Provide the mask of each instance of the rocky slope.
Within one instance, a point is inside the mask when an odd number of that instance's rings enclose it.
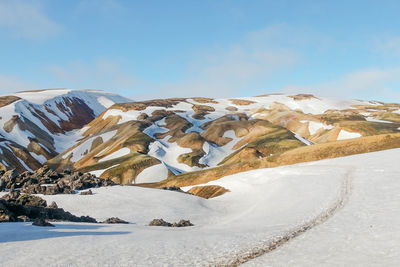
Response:
[[[176,98],[119,104],[115,104],[102,113],[82,130],[82,140],[48,162],[53,168],[61,170],[67,168],[95,174],[121,184],[142,183],[158,187],[165,186],[198,184],[211,180],[233,173],[254,168],[274,166],[308,160],[298,159],[294,156],[287,156],[288,151],[297,151],[307,154],[309,158],[320,159],[326,157],[321,151],[336,149],[335,155],[345,155],[364,152],[359,150],[357,142],[343,143],[341,140],[390,134],[390,138],[379,137],[367,140],[368,146],[364,151],[374,151],[399,146],[396,133],[400,133],[400,105],[380,102],[323,98],[302,94],[304,95],[267,95],[255,97],[228,99],[192,98]],[[310,148],[317,144],[335,144],[328,146],[322,146],[321,150]],[[190,177],[190,183],[180,183]]]
[[[56,89],[53,90],[26,91],[4,96],[0,96],[0,169],[15,169],[19,172],[30,171],[41,167],[43,163],[57,155],[73,144],[81,138],[80,129],[95,118],[104,110],[115,103],[127,102],[131,100],[116,95],[101,91],[88,90],[82,91],[76,91],[65,89]]]

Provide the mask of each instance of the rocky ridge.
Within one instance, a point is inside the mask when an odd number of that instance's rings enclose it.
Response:
[[[115,183],[108,179],[99,178],[94,175],[87,173],[73,172],[66,170],[61,173],[52,170],[46,165],[33,172],[25,172],[19,175],[15,169],[5,172],[0,170],[0,191],[12,191],[17,190],[22,193],[31,194],[42,194],[46,195],[65,194],[72,194],[76,193],[76,190],[83,190],[91,188],[96,188],[106,186],[115,185]],[[84,194],[89,194],[85,192]]]

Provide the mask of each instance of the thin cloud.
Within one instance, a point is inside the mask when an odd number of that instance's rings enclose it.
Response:
[[[16,92],[14,91],[28,90],[39,89],[38,85],[32,82],[25,81],[15,76],[7,75],[1,75],[0,73],[0,93],[4,94],[5,93]]]
[[[400,101],[400,93],[397,91],[400,86],[400,68],[375,69],[365,69],[352,72],[349,73],[332,81],[324,83],[308,85],[289,85],[281,90],[285,92],[296,93],[313,93],[317,95],[350,98],[378,100],[391,101],[389,102]]]
[[[63,28],[46,15],[41,5],[33,1],[24,1],[20,0],[14,1],[0,0],[0,29],[4,32],[1,34],[6,35],[11,37],[35,40],[42,40],[58,34],[61,30]]]
[[[63,85],[63,87],[74,88],[87,88],[109,90],[113,89],[124,90],[137,87],[140,82],[127,72],[123,71],[119,63],[109,59],[101,58],[91,62],[77,61],[62,65],[54,65],[47,67],[47,70],[50,74],[58,83]]]
[[[179,82],[173,83],[162,83],[157,86],[158,90],[154,90],[145,95],[136,96],[140,98],[149,98],[157,95],[160,97],[193,96],[197,95],[213,97],[230,97],[237,94],[247,88],[265,87],[271,77],[276,74],[292,69],[302,61],[302,55],[293,47],[294,41],[290,43],[281,40],[290,40],[291,33],[285,26],[275,25],[263,30],[249,33],[238,43],[212,51],[205,52],[196,57],[191,63],[185,76],[186,78]]]

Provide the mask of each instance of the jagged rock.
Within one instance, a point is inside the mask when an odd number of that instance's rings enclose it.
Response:
[[[88,191],[84,191],[79,193],[79,195],[93,195],[93,192],[89,189]]]
[[[5,180],[5,182],[9,182],[14,183],[16,178],[17,178],[18,174],[19,173],[15,170],[17,169],[13,169],[13,170],[6,171],[3,176],[3,177]]]
[[[38,207],[47,207],[47,202],[43,199],[39,197],[31,195],[23,194],[18,193],[20,192],[13,192],[6,195],[1,198],[9,202],[9,203],[13,203],[18,205]]]
[[[71,214],[58,207],[55,203],[47,207],[46,201],[36,196],[21,194],[18,192],[14,192],[3,196],[0,200],[0,222],[13,222],[18,221],[18,216],[25,216],[31,220],[38,219],[42,219],[64,221],[80,222],[97,223],[95,219],[88,216],[84,216],[78,217]]]
[[[177,223],[175,223],[171,226],[174,227],[184,227],[193,226],[193,224],[189,221],[191,220],[182,220],[184,219],[181,220]]]
[[[53,201],[48,207],[51,208],[57,209],[58,208],[58,204],[57,206],[56,202]]]
[[[72,173],[68,170],[66,170],[62,173],[55,172],[45,165],[34,172],[25,172],[19,175],[13,170],[5,172],[4,175],[0,177],[0,191],[9,190],[9,191],[18,190],[23,193],[32,194],[43,194],[47,195],[64,194],[74,194],[76,190],[83,190],[91,188],[96,188],[104,186],[115,185],[115,183],[107,179],[102,179],[88,173],[76,172]]]
[[[153,219],[149,224],[149,226],[156,226],[173,227],[182,227],[193,226],[193,224],[188,220],[180,220],[177,224],[176,222],[172,224],[163,220],[164,219]]]
[[[161,189],[165,190],[174,191],[180,192],[183,193],[187,193],[180,188],[181,187],[173,186],[169,186],[167,187],[162,187]]]
[[[32,224],[32,225],[46,227],[55,227],[54,225],[48,222],[45,219],[41,218],[37,218],[39,219],[35,219],[33,223]]]
[[[149,226],[159,226],[172,227],[172,224],[167,222],[162,219],[153,219],[149,224]]]
[[[104,221],[103,222],[103,223],[108,224],[128,224],[128,222],[121,219],[117,217],[113,217],[108,219]]]

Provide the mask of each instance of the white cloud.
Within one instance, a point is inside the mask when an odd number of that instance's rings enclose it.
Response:
[[[122,70],[120,64],[110,59],[101,58],[91,62],[87,62],[79,61],[66,64],[61,66],[57,65],[49,66],[47,69],[57,82],[63,87],[83,89],[84,88],[110,90],[113,89],[123,90],[137,87],[139,83],[131,74]]]
[[[348,98],[366,99],[370,99],[390,101],[400,101],[400,68],[375,69],[365,69],[352,72],[347,74],[332,81],[324,83],[307,85],[293,85],[283,88],[283,91],[293,93],[313,93],[318,95],[333,96]]]
[[[0,92],[3,93],[7,93],[24,90],[28,90],[39,89],[39,86],[32,82],[28,82],[21,79],[15,76],[7,75],[1,75],[0,73]]]
[[[296,41],[291,39],[292,31],[286,27],[281,25],[275,25],[263,30],[250,33],[237,43],[229,46],[203,53],[197,56],[191,63],[185,79],[179,82],[166,84],[166,82],[157,86],[158,90],[154,90],[148,94],[137,97],[143,98],[162,97],[192,96],[230,97],[247,88],[252,90],[256,87],[261,87],[265,88],[270,78],[276,74],[290,69],[297,65],[301,60],[301,56],[294,47]]]
[[[18,38],[22,38],[36,40],[41,40],[57,34],[61,29],[61,27],[47,16],[44,12],[43,8],[39,5],[37,1],[28,1],[16,0],[14,1],[0,0],[0,30],[3,29],[7,35]]]

